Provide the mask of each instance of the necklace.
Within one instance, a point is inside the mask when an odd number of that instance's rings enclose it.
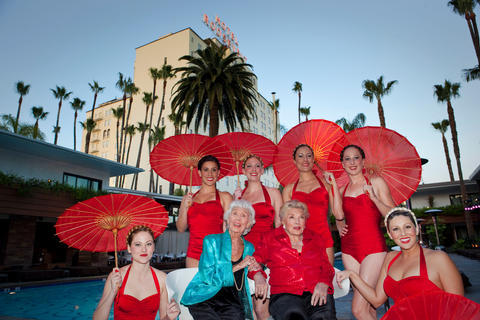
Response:
[[[237,290],[237,291],[241,291],[243,287],[245,279],[245,277],[243,273],[245,272],[242,269],[242,283],[241,281],[240,288],[237,284],[236,279],[234,274],[234,280],[235,286]]]

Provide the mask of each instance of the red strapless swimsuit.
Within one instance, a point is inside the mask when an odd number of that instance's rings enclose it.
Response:
[[[328,193],[321,182],[317,177],[321,187],[315,189],[309,193],[298,191],[296,191],[298,180],[295,182],[292,192],[292,200],[297,200],[303,202],[307,205],[310,215],[311,216],[307,219],[306,228],[319,234],[322,238],[325,248],[333,247],[333,241],[327,219],[329,202]]]
[[[393,262],[400,256],[401,252],[396,255],[389,264],[386,277],[383,284],[385,293],[395,301],[393,302],[397,302],[401,299],[433,291],[444,291],[436,286],[433,282],[429,280],[425,259],[422,247],[420,245],[420,275],[408,277],[397,281],[390,277],[388,273]]]
[[[256,203],[252,205],[255,211],[255,223],[249,233],[245,235],[245,239],[250,242],[256,247],[261,240],[264,234],[274,229],[275,210],[271,204],[271,200],[269,195],[267,189],[262,185],[263,194],[266,201]],[[246,187],[242,193],[242,197],[246,189]]]
[[[202,252],[203,239],[207,235],[212,234],[223,233],[223,208],[220,201],[218,190],[216,190],[216,196],[215,200],[211,200],[200,204],[200,203],[193,202],[187,213],[188,228],[190,233],[187,253],[187,257],[193,258],[199,260]],[[198,193],[197,191],[193,197]]]
[[[345,195],[348,185],[348,183],[343,192],[343,209],[348,227],[348,231],[346,235],[341,238],[341,246],[342,252],[350,255],[360,263],[362,262],[364,258],[370,254],[387,251],[385,240],[380,228],[381,213],[368,195],[364,193],[355,197],[346,197]]]
[[[150,267],[157,292],[157,293],[140,300],[130,295],[125,295],[124,291],[128,278],[130,270],[130,266],[129,266],[118,293],[115,300],[114,309],[114,320],[129,320],[133,319],[144,320],[154,320],[159,309],[160,301],[160,288],[158,280],[154,270]]]

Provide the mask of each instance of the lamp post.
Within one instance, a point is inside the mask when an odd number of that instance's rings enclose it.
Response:
[[[278,142],[277,132],[278,130],[278,115],[276,103],[275,96],[276,92],[271,92],[273,101],[272,100],[272,104],[274,111],[274,141],[276,145]]]

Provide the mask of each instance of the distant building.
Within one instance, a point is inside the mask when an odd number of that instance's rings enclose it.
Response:
[[[136,54],[133,80],[136,86],[140,89],[138,94],[134,96],[133,102],[128,123],[136,125],[140,122],[144,122],[146,110],[145,105],[142,100],[144,92],[153,92],[153,81],[150,75],[149,68],[155,68],[160,69],[165,61],[174,68],[186,65],[184,61],[179,61],[179,58],[185,55],[192,55],[199,49],[205,48],[209,39],[205,40],[199,37],[191,28],[187,28],[172,34],[169,34],[142,46],[136,48]],[[112,108],[117,108],[123,106],[123,99],[115,99],[101,104],[95,110],[96,129],[92,132],[90,144],[90,153],[103,158],[116,161],[116,150],[117,120],[113,115]],[[168,117],[171,113],[171,102],[172,88],[179,78],[172,78],[167,81],[165,92],[165,108],[160,115],[163,87],[163,80],[158,80],[156,86],[156,94],[158,98],[155,103],[153,117],[153,125],[166,126],[166,138],[174,135],[174,126]],[[268,138],[274,140],[274,113],[267,101],[261,94],[256,92],[257,100],[256,110],[257,118],[250,121],[250,131]],[[138,190],[149,191],[150,168],[149,159],[148,134],[143,142],[140,165],[145,171],[139,175]],[[132,140],[130,148],[130,155],[126,163],[135,167],[140,143],[140,133],[136,133]],[[236,177],[229,177],[221,180],[217,185],[220,190],[233,192],[236,186]],[[272,187],[279,186],[272,169],[268,169],[262,178],[265,185]],[[169,194],[169,183],[161,178],[159,193]],[[123,188],[131,188],[132,177],[126,177]],[[219,134],[227,132],[224,122],[220,122]],[[182,133],[194,133],[193,127],[183,129]],[[82,137],[82,152],[84,148],[86,131],[84,130]],[[202,125],[199,130],[199,134],[208,134],[208,126],[204,132]],[[91,116],[91,110],[86,113],[87,118]],[[130,104],[127,99],[127,110]]]
[[[420,184],[415,192],[410,199],[412,208],[436,207],[440,207],[452,205],[461,205],[460,181],[455,181],[453,182],[444,182],[424,184]],[[472,203],[478,202],[479,196],[479,186],[476,181],[464,180],[469,201]]]

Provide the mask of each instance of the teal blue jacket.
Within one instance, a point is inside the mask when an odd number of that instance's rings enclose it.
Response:
[[[221,234],[212,234],[205,237],[203,243],[203,249],[199,263],[199,270],[187,287],[181,300],[182,305],[191,305],[205,301],[216,295],[222,287],[234,286],[234,276],[232,271],[231,254],[232,256],[231,239],[228,230]],[[242,259],[248,255],[252,255],[254,251],[253,245],[244,239],[244,250]],[[245,267],[244,278],[244,283],[247,294],[250,292],[248,284],[248,280],[247,275],[248,271]],[[249,302],[249,307],[252,311],[251,299],[247,299]]]

